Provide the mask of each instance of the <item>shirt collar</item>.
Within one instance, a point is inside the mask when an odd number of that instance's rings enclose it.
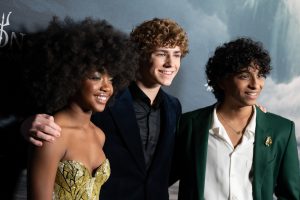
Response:
[[[129,86],[129,90],[132,96],[135,101],[141,101],[145,103],[150,106],[150,101],[151,102],[148,96],[139,88],[135,82],[132,82]],[[151,107],[155,108],[159,108],[163,100],[162,93],[161,89],[159,89],[159,91],[157,95],[154,100],[153,105],[152,103]]]
[[[210,133],[214,135],[218,135],[222,137],[224,137],[225,131],[221,131],[221,130],[223,127],[223,126],[219,120],[217,116],[216,109],[218,105],[219,104],[216,104],[213,111],[213,115],[212,128],[210,129]],[[252,117],[245,130],[244,136],[245,136],[249,139],[253,137],[254,137],[255,133],[256,123],[256,109],[254,105],[253,107],[253,112],[254,110]]]
[[[253,114],[251,119],[246,128],[245,132],[245,136],[249,138],[252,137],[254,137],[255,133],[256,125],[256,108],[255,106],[251,106],[253,107]]]

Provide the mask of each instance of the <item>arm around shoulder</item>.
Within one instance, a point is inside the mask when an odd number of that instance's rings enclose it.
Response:
[[[46,114],[38,114],[36,115],[31,116],[24,120],[20,128],[20,131],[24,138],[31,143],[37,146],[42,146],[43,142],[47,141],[49,142],[54,141],[54,138],[59,136],[60,134],[61,129],[54,121],[54,117]]]

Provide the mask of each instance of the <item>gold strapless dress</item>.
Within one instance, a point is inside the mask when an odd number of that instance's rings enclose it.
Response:
[[[60,161],[56,175],[55,185],[54,188],[53,199],[58,200],[98,200],[100,192],[101,187],[106,181],[110,175],[110,165],[108,159],[105,160],[97,169],[94,175],[91,175],[85,166],[81,163],[77,161],[70,160]]]

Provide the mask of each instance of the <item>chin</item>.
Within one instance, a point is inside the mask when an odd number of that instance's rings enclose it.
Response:
[[[256,99],[255,101],[250,101],[248,104],[252,106],[256,104],[257,103]]]
[[[250,102],[246,103],[245,102],[244,106],[253,106],[257,104],[255,103],[248,103]]]
[[[105,108],[105,106],[101,107],[94,108],[94,112],[103,112]]]
[[[160,83],[162,84],[160,85],[165,86],[170,86],[172,83],[172,81],[164,81]]]

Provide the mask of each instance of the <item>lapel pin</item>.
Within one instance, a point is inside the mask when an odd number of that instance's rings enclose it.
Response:
[[[265,145],[268,147],[272,145],[272,138],[269,136],[268,136],[265,141]]]

